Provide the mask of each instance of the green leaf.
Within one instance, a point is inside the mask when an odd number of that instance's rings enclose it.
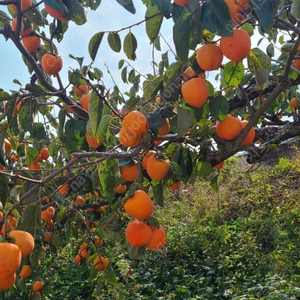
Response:
[[[118,64],[118,69],[121,69],[123,66],[125,61],[123,60],[125,59],[121,59]]]
[[[189,110],[185,109],[181,107],[178,107],[178,111],[177,126],[177,135],[179,138],[184,136],[188,131],[189,127],[190,128],[193,118],[192,112]]]
[[[135,52],[137,48],[137,41],[135,37],[132,32],[129,32],[125,37],[124,39],[123,46],[124,51],[128,59],[133,60],[137,59],[136,58],[136,54]]]
[[[203,27],[212,33],[221,36],[232,36],[233,30],[233,23],[229,11],[227,4],[221,0],[211,0],[211,1],[203,3],[201,7],[201,14],[200,19]]]
[[[121,78],[124,83],[127,83],[127,66],[123,68],[121,72]]]
[[[152,78],[149,82],[145,82],[144,93],[144,97],[148,100],[153,98],[157,96],[158,91],[162,88],[163,84],[164,77],[162,76],[163,75]]]
[[[37,106],[37,101],[34,99],[26,99],[25,103],[22,104],[18,114],[19,120],[23,129],[25,132],[27,131],[31,132],[32,130],[34,120]]]
[[[136,10],[132,1],[133,0],[115,0],[128,11],[133,14],[137,13],[136,12]]]
[[[22,217],[22,222],[20,225],[19,229],[28,231],[30,233],[34,236],[35,236],[37,224],[37,221],[39,217],[39,208],[40,204],[36,204],[34,205],[28,205]]]
[[[5,25],[10,25],[10,18],[5,12],[1,11],[0,12],[0,28],[4,28]]]
[[[104,285],[103,281],[103,277],[100,277],[97,279],[96,290],[97,295],[101,295],[103,291],[103,285]]]
[[[87,0],[86,2],[88,7],[89,7],[93,10],[96,10],[100,5],[102,0]]]
[[[133,97],[134,96],[130,97],[130,98],[127,103],[127,109],[129,109],[133,107],[140,101],[140,97],[139,96]]]
[[[37,141],[41,141],[46,135],[46,132],[44,127],[42,123],[33,123],[33,127],[31,133],[32,138]]]
[[[244,75],[244,66],[242,62],[241,61],[237,63],[230,61],[224,65],[224,68],[222,72],[223,79],[225,82],[227,86],[235,86],[235,87],[239,85]]]
[[[102,188],[102,194],[107,197],[108,201],[112,200],[113,193],[116,183],[116,176],[118,168],[118,161],[115,159],[108,159],[98,164],[98,173],[100,181]]]
[[[160,184],[156,184],[158,185],[152,186],[152,187],[154,199],[156,203],[162,207],[163,207],[164,203],[163,186]]]
[[[147,225],[152,225],[158,228],[159,228],[160,224],[156,217],[151,216],[151,217],[145,220],[145,223],[149,224]]]
[[[261,25],[264,30],[269,29],[271,28],[273,24],[274,14],[273,0],[267,0],[263,1],[257,0],[249,0],[252,4],[252,12]]]
[[[200,178],[205,179],[209,177],[213,170],[212,166],[211,166],[210,162],[204,161],[199,161],[197,165],[197,174]]]
[[[103,106],[103,101],[98,97],[97,93],[93,91],[91,94],[89,104],[89,123],[92,133],[91,135],[93,136],[97,134],[98,128],[100,124],[102,118]]]
[[[101,141],[104,140],[108,129],[108,127],[110,123],[113,119],[114,118],[110,115],[107,115],[103,116],[97,130],[97,140]]]
[[[151,43],[153,43],[156,39],[158,36],[162,23],[163,19],[163,15],[160,12],[157,6],[148,6],[145,17],[147,19],[146,24],[146,31],[147,35],[149,38]],[[155,15],[158,15],[154,17],[151,17]]]
[[[173,37],[176,50],[176,52],[178,56],[182,63],[187,63],[188,59],[189,48],[190,32],[190,16],[188,15],[181,15],[176,21],[173,27]]]
[[[160,39],[159,35],[155,40],[154,43],[154,47],[155,45],[156,50],[161,51]]]
[[[209,107],[211,114],[214,118],[217,118],[222,121],[226,118],[229,112],[229,103],[227,98],[223,96],[218,96],[211,98],[209,101]]]
[[[51,237],[51,241],[53,245],[57,248],[59,248],[61,244],[61,239],[58,235],[58,234],[54,232],[55,233],[52,233]]]
[[[266,50],[269,57],[273,57],[275,53],[274,48],[274,47],[273,43],[270,43],[267,47],[267,49]]]
[[[271,70],[271,62],[270,57],[263,52],[263,51],[258,48],[254,48],[250,50],[250,52],[247,57],[248,65],[250,71],[254,76],[255,74],[256,83],[258,87],[258,89],[264,89],[267,85],[268,87],[269,79],[269,74]]]
[[[132,83],[135,76],[135,72],[133,68],[129,73],[128,80],[131,84]]]
[[[170,0],[151,0],[152,4],[157,6],[160,11],[162,12],[165,18],[169,19],[173,10],[173,7]]]
[[[10,96],[7,92],[3,91],[0,91],[0,101],[7,100],[11,97]]]
[[[300,19],[300,0],[293,0],[291,8],[291,15],[295,17],[296,19]]]
[[[182,171],[180,167],[176,162],[172,161],[169,162],[171,163],[169,163],[174,173],[175,174],[179,176],[183,175],[182,174]]]
[[[218,187],[218,175],[217,175],[213,177],[210,182],[211,188],[217,192],[218,192],[219,188]]]
[[[37,150],[32,147],[28,147],[27,146],[26,151],[25,163],[28,165],[34,162],[39,153]]]
[[[186,183],[188,178],[189,178],[192,173],[193,169],[192,157],[190,152],[189,149],[185,148],[181,148],[179,154],[178,160],[178,164],[180,167],[182,171],[182,175],[181,177],[182,181]]]
[[[2,174],[0,174],[0,201],[2,204],[2,208],[4,207],[8,198],[10,194],[10,190],[8,184],[8,177]]]
[[[138,260],[142,258],[145,251],[145,247],[135,247],[131,246],[128,242],[126,242],[127,246],[128,255],[131,259]]]
[[[120,37],[118,33],[116,33],[112,32],[108,34],[108,43],[112,50],[116,52],[120,52],[121,48],[121,41]]]
[[[102,40],[105,33],[103,32],[99,32],[94,35],[89,42],[88,48],[89,54],[92,60],[94,61],[100,45]]]

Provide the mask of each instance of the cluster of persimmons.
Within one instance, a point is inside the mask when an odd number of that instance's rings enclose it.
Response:
[[[183,76],[184,81],[181,86],[181,95],[190,106],[197,108],[201,107],[207,102],[209,95],[205,72],[219,69],[223,61],[224,56],[231,61],[238,63],[246,57],[251,49],[251,40],[249,34],[242,29],[233,29],[233,35],[229,37],[221,37],[219,43],[211,42],[203,45],[197,50],[196,59],[201,71],[198,75],[190,66],[184,71]],[[6,240],[0,243],[0,291],[10,287],[14,284],[17,273],[22,279],[30,276],[32,272],[31,266],[22,259],[28,256],[34,249],[34,237],[28,232],[14,229],[18,226],[18,220],[9,214],[1,229],[0,233]],[[144,247],[150,250],[158,250],[165,246],[167,241],[166,234],[162,226],[153,223],[151,219],[154,208],[153,202],[147,193],[142,190],[135,190],[124,203],[123,208],[130,217],[135,219],[128,224],[125,235],[128,242],[132,247]],[[162,142],[162,138],[153,141],[154,150],[143,150],[140,164],[135,162],[131,164],[120,166],[120,172],[124,182],[130,183],[135,182],[142,173],[147,173],[150,178],[157,181],[164,179],[170,170],[170,163],[168,159],[159,154],[156,146]],[[121,126],[117,136],[122,146],[133,148],[138,146],[143,140],[143,136],[149,129],[149,123],[147,117],[141,112],[134,110],[125,112],[123,108]],[[80,244],[75,260],[77,266],[91,255],[96,255],[93,261],[93,267],[99,271],[105,271],[109,265],[109,260],[100,254],[99,247],[103,245],[103,240],[95,236],[93,242]],[[18,33],[26,50],[32,53],[39,49],[43,38],[35,31],[32,23],[22,17],[21,24],[17,24],[17,18],[13,19],[11,25],[13,32],[20,28]],[[235,140],[249,121],[239,119],[229,114],[224,120],[216,122],[216,135],[220,138],[226,140]],[[62,58],[52,51],[43,55],[41,59],[41,65],[44,71],[51,75],[58,75],[63,65]],[[238,16],[244,18],[249,11],[249,0],[225,0],[234,24],[239,23]],[[73,88],[73,93],[84,110],[89,113],[90,92],[88,84],[81,84]],[[56,211],[50,203],[40,214],[46,228],[53,228]],[[47,148],[43,147],[33,163],[28,165],[29,170],[36,171],[41,168],[40,161],[48,159],[50,155]],[[98,141],[96,136],[91,136],[90,130],[86,130],[86,141],[91,148],[98,149],[104,141]],[[156,137],[163,137],[169,134],[170,126],[168,118],[163,118]],[[64,22],[68,21],[63,12],[54,9],[48,5],[44,4],[49,15]],[[241,145],[250,145],[255,139],[255,130],[253,126],[246,137],[242,140]],[[36,281],[33,285],[33,293],[41,297],[42,282]],[[69,185],[59,186],[58,190],[64,197],[70,192]],[[21,0],[21,11],[28,9],[32,4],[32,0]],[[119,194],[124,194],[127,189],[127,184],[120,184],[114,190]],[[4,151],[7,156],[13,147],[8,140],[4,139]],[[85,199],[79,195],[73,202],[78,205],[85,204]],[[176,180],[169,188],[173,190],[178,190],[181,182]],[[92,230],[95,225],[92,221],[86,220],[85,224],[88,230]],[[174,0],[178,5],[187,6],[190,0]],[[298,108],[299,104],[296,98],[292,98],[290,102],[291,107]],[[13,114],[17,115],[23,102],[21,100],[16,106]],[[46,230],[44,242],[49,242],[52,234]],[[66,110],[70,113],[74,112],[72,107],[66,105]],[[18,154],[12,154],[11,159],[18,161]],[[224,162],[214,167],[218,169],[222,167]],[[106,207],[100,207],[98,211],[103,212]],[[156,102],[161,103],[161,98],[157,97]],[[12,10],[16,10],[16,6],[11,5]],[[5,170],[4,166],[0,165],[0,170]],[[46,203],[50,202],[49,198],[45,198]],[[0,211],[0,219],[4,216]],[[99,250],[96,254],[94,246]],[[86,209],[92,211],[95,209]]]

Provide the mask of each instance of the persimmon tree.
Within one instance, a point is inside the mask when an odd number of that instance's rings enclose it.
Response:
[[[148,251],[161,249],[166,244],[166,234],[154,216],[152,201],[163,206],[165,189],[178,190],[181,182],[190,184],[199,179],[209,180],[213,189],[218,190],[218,171],[226,159],[241,151],[247,151],[249,164],[261,160],[271,147],[289,139],[300,136],[300,120],[298,116],[300,55],[300,1],[246,1],[222,0],[200,1],[143,0],[145,13],[139,22],[115,31],[107,31],[103,28],[91,38],[88,47],[90,57],[85,58],[89,63],[84,66],[82,58],[71,57],[78,61],[78,69],[68,69],[68,82],[62,82],[59,71],[66,67],[56,45],[68,34],[68,22],[75,22],[78,27],[88,22],[86,10],[101,9],[101,1],[60,1],[0,0],[0,5],[7,8],[9,15],[0,10],[0,34],[15,45],[28,68],[31,80],[17,91],[10,91],[0,86],[1,115],[0,122],[0,226],[3,243],[18,243],[8,232],[15,229],[26,231],[36,238],[34,250],[19,263],[13,275],[7,276],[7,286],[3,285],[1,295],[11,296],[8,285],[35,299],[52,291],[35,279],[42,276],[39,272],[39,260],[44,257],[43,244],[51,243],[51,251],[57,251],[64,236],[78,238],[77,265],[88,262],[92,278],[96,278],[99,272],[118,288],[113,268],[105,254],[104,228],[122,233],[130,258],[137,258]],[[161,52],[161,43],[168,43],[160,31],[163,22],[169,22],[175,48],[167,44],[169,49],[158,62],[152,61],[153,73],[145,74],[131,66],[130,60],[146,60],[136,55],[140,40],[135,34],[135,27],[145,25],[145,32],[153,49],[148,59],[153,60],[154,53]],[[103,80],[104,74],[95,61],[103,43],[108,43],[112,51],[120,54],[118,65],[121,79],[129,89],[122,91],[117,84],[112,88],[106,87]],[[136,14],[134,0],[116,0],[129,13]],[[31,282],[36,287],[29,289],[26,283]],[[122,41],[120,31],[127,33]],[[266,48],[260,47],[261,42],[267,43]],[[121,298],[121,290],[116,288],[116,292]]]

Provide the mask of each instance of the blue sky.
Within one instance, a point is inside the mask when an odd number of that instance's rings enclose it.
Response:
[[[89,41],[94,34],[101,31],[111,31],[118,30],[143,20],[146,8],[140,1],[134,1],[135,6],[137,11],[135,15],[128,12],[114,0],[103,0],[97,11],[87,10],[88,22],[82,26],[78,26],[73,22],[69,22],[69,28],[62,43],[56,43],[60,54],[64,60],[64,65],[60,75],[65,86],[68,83],[67,76],[69,68],[78,68],[78,63],[74,60],[69,58],[69,54],[80,57],[84,57],[84,64],[89,65],[91,61],[88,52],[88,45]],[[30,76],[20,54],[11,41],[7,41],[7,43],[1,35],[0,40],[0,56],[5,59],[0,60],[0,87],[5,90],[12,89],[17,89],[20,87],[13,83],[13,79],[17,79],[25,85],[29,80]],[[104,80],[107,88],[111,88],[113,84],[104,64],[107,64],[117,83],[123,92],[127,90],[121,80],[120,73],[117,66],[120,59],[127,59],[122,50],[118,53],[113,52],[109,47],[107,41],[107,36],[104,36],[95,61],[94,66],[102,70],[104,74]],[[145,31],[145,23],[134,27],[131,30],[138,40],[137,56],[137,60],[130,63],[142,73],[152,72],[152,68],[150,64],[152,47]],[[164,21],[162,28],[162,33],[169,43],[173,45],[172,38],[172,21]],[[156,54],[156,60],[160,62],[160,55],[169,49],[162,41],[162,52]],[[120,33],[122,41],[129,30],[125,30]],[[39,7],[42,9],[43,5]]]

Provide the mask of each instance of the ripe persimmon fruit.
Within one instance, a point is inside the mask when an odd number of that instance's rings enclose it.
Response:
[[[76,255],[75,260],[75,262],[78,266],[81,260],[81,256],[80,255]]]
[[[48,148],[45,148],[45,147],[41,149],[40,152],[42,160],[47,160],[49,157],[50,156]]]
[[[122,129],[129,135],[136,136],[140,136],[148,130],[149,126],[148,120],[144,114],[138,111],[134,110],[135,111],[130,111],[124,118],[122,122]]]
[[[86,249],[82,249],[79,251],[79,255],[83,258],[87,258],[88,257],[88,253]]]
[[[16,276],[15,272],[14,274],[13,274],[9,277],[5,279],[1,279],[0,282],[0,291],[5,290],[3,289],[7,289],[13,286],[15,282]]]
[[[158,133],[158,136],[163,136],[168,134],[170,129],[170,127],[169,120],[167,118],[163,118],[162,120],[162,124],[160,129]]]
[[[101,238],[97,237],[95,237],[95,244],[100,247],[101,246],[103,245],[103,242]]]
[[[47,53],[43,55],[41,63],[43,68],[47,73],[51,75],[55,75],[59,73],[59,72],[62,68],[63,64],[62,58],[61,57],[50,53]]]
[[[160,180],[166,176],[169,170],[170,166],[168,162],[166,161],[160,161],[155,157],[157,156],[153,155],[149,157],[147,163],[147,172],[151,179],[156,180]]]
[[[30,25],[32,26],[24,30],[23,21],[21,24],[20,32],[20,36],[24,37],[29,35],[33,30],[33,24]],[[17,30],[16,29],[17,22],[17,18],[14,18],[12,21],[11,26],[13,31]],[[25,18],[24,21],[26,20]]]
[[[89,106],[90,94],[85,94],[87,95],[83,95],[80,100],[80,105],[81,103],[82,108],[88,112],[89,110]]]
[[[140,135],[135,135],[135,136],[127,134],[127,133],[122,127],[119,133],[119,139],[121,144],[126,147],[132,147],[130,148],[136,147],[140,143],[142,136]]]
[[[11,228],[16,228],[18,224],[18,220],[14,217],[10,215],[7,217],[6,224],[6,230],[7,232],[11,230]],[[4,231],[4,223],[1,228],[0,235],[3,235]]]
[[[0,246],[0,282],[3,282],[1,281],[10,277],[16,272],[20,265],[22,256],[21,251],[17,245],[10,243],[1,243]]]
[[[74,203],[77,204],[84,204],[85,203],[85,199],[83,197],[79,196],[75,199]]]
[[[40,155],[39,153],[34,162],[35,163],[39,163],[42,159],[41,153]]]
[[[47,231],[46,233],[45,231],[45,235],[44,242],[49,242],[51,238],[52,234],[51,233]]]
[[[207,71],[216,70],[220,67],[223,60],[223,54],[220,48],[217,44],[216,44],[209,43],[204,45],[197,50],[197,57],[196,55],[198,65],[200,66],[202,70]]]
[[[224,161],[221,162],[213,167],[215,169],[219,169],[223,167],[224,163]]]
[[[221,123],[221,121],[217,121],[216,126],[216,132],[219,137],[225,140],[234,140],[240,133],[242,129],[241,123],[239,119],[234,117],[229,114],[228,115]]]
[[[74,88],[74,91],[75,95],[83,95],[87,93],[88,91],[88,85],[84,84],[80,84],[79,86]]]
[[[179,5],[184,7],[188,5],[189,0],[174,0],[174,4],[175,3]]]
[[[247,56],[251,49],[251,40],[249,35],[245,30],[241,29],[233,29],[233,36],[225,37],[221,37],[220,42],[220,47],[223,54],[224,55],[230,60],[236,62],[238,62]]]
[[[90,147],[91,146],[93,148],[97,149],[101,144],[102,146],[103,141],[98,142],[96,138],[92,138],[90,135],[90,131],[88,130],[87,130],[86,135],[86,140]]]
[[[242,22],[246,19],[246,17],[250,11],[250,5],[249,0],[224,0],[227,5],[229,9],[230,15],[233,21],[234,25],[240,24]]]
[[[136,190],[131,198],[127,200],[128,201],[124,204],[124,208],[127,213],[132,217],[141,220],[150,218],[153,212],[153,204],[151,198],[142,190]]]
[[[156,97],[156,101],[157,103],[161,103],[161,97]]]
[[[252,127],[245,138],[244,139],[241,143],[241,145],[250,145],[253,141],[255,137],[255,131],[254,127]],[[242,122],[241,120],[241,125],[242,129],[247,125],[248,121],[244,120]]]
[[[162,120],[162,124],[160,129],[157,135],[158,136],[164,136],[168,134],[170,129],[169,120],[167,118],[163,118]],[[156,143],[154,144],[158,145],[162,143],[163,142],[158,140],[153,142]]]
[[[42,282],[40,281],[36,281],[33,285],[33,291],[37,292],[41,290],[43,287],[44,286]]]
[[[122,178],[126,181],[135,181],[138,175],[138,165],[136,164],[133,165],[125,166],[120,167],[120,170]]]
[[[299,108],[299,104],[298,100],[294,97],[292,98],[291,99],[289,103],[291,107],[295,109]],[[299,60],[300,62],[300,59]]]
[[[48,209],[46,209],[42,211],[41,214],[41,218],[46,221],[49,222],[52,218],[52,214],[49,214],[47,210]]]
[[[26,278],[30,276],[32,272],[32,268],[28,265],[23,265],[21,270],[19,274],[20,277],[22,278]]]
[[[142,247],[149,243],[150,240],[152,236],[152,231],[149,225],[148,225],[141,221],[135,220],[128,225],[126,231],[126,236],[127,240],[131,246],[136,247]]]
[[[49,228],[53,227],[54,223],[54,222],[51,218],[51,220],[45,223],[45,225],[48,229]]]
[[[32,0],[21,0],[21,10],[23,11],[25,10],[32,5]],[[16,11],[17,11],[17,6],[13,4],[10,5],[13,10]]]
[[[48,214],[51,218],[50,218],[51,220],[54,216],[55,214],[55,210],[54,207],[51,206],[46,209],[46,210]]]
[[[196,72],[190,67],[187,67],[183,73],[183,80],[185,80],[185,81],[190,79],[196,76]]]
[[[5,138],[4,139],[4,147],[6,156],[11,150],[12,148],[10,141]]]
[[[293,64],[296,69],[300,70],[300,59],[295,59],[294,64]]]
[[[152,225],[150,227],[152,231],[152,236],[150,240],[146,245],[146,248],[150,250],[158,250],[164,247],[165,246],[167,241],[166,234],[162,226],[158,226],[160,227],[158,228]]]
[[[40,37],[33,35],[27,35],[29,36],[25,36],[22,38],[22,42],[24,46],[24,47],[27,51],[32,52],[36,51],[41,45],[41,41]]]
[[[153,150],[151,150],[147,152],[144,156],[142,160],[141,165],[143,169],[147,170],[147,165],[149,157],[155,154],[156,152]]]
[[[69,21],[69,20],[63,17],[64,13],[65,12],[61,11],[55,9],[51,7],[45,3],[44,4],[45,8],[48,14],[54,18],[58,19],[62,21]]]
[[[40,166],[39,162],[34,163],[36,162],[32,163],[28,165],[28,169],[34,171],[40,170],[41,166]]]
[[[168,186],[169,189],[174,190],[178,190],[181,184],[181,181],[178,181],[176,182],[170,186]]]
[[[103,271],[107,268],[109,264],[109,260],[106,258],[102,256],[99,256],[99,255],[95,257],[94,262],[94,268],[99,271]]]
[[[27,256],[33,251],[34,247],[34,239],[32,235],[28,232],[21,230],[13,230],[9,232],[9,236],[15,239],[15,240],[14,244],[18,246],[20,249],[22,254],[22,258]]]
[[[206,83],[204,79],[197,77],[198,78],[193,78],[183,83],[181,87],[181,92],[183,97],[188,104],[194,107],[202,107],[206,102],[208,98],[208,88]]]
[[[66,183],[65,185],[61,185],[59,188],[59,191],[64,197],[67,193],[68,195],[68,193],[70,189],[68,185]]]
[[[115,189],[115,190],[118,194],[122,194],[126,192],[127,188],[127,186],[122,184],[119,184]]]

